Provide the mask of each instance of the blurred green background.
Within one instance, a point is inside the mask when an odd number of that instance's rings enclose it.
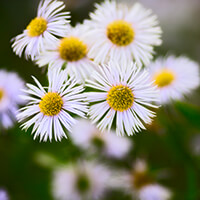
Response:
[[[198,89],[183,102],[175,102],[174,104],[163,107],[158,111],[158,116],[155,122],[149,129],[131,137],[130,140],[134,140],[134,148],[125,159],[120,161],[110,160],[108,164],[120,167],[131,167],[133,161],[137,158],[146,158],[151,170],[156,173],[162,171],[166,173],[166,179],[160,179],[160,183],[171,189],[174,194],[173,200],[200,200],[200,142],[198,143],[195,138],[200,134],[200,89]],[[2,130],[0,134],[0,188],[6,188],[12,200],[42,200],[46,199],[51,200],[51,167],[46,167],[39,164],[37,157],[41,152],[53,156],[60,162],[70,162],[80,157],[84,157],[81,151],[72,144],[70,140],[63,139],[62,142],[54,142],[40,143],[38,139],[33,140],[30,132],[21,131],[17,123],[16,126],[8,131]],[[160,24],[163,30],[163,45],[155,49],[156,54],[155,57],[172,53],[176,55],[185,55],[200,63],[200,0],[140,0],[144,5],[152,9],[159,17]],[[11,38],[21,33],[33,17],[35,17],[39,0],[0,0],[0,22],[1,26],[0,37],[1,42],[0,49],[0,68],[16,72],[27,82],[33,83],[31,75],[36,76],[41,83],[46,83],[46,76],[44,72],[30,61],[17,57],[12,51],[10,42]],[[66,0],[66,10],[71,11],[71,21],[73,25],[88,17],[88,13],[94,9],[93,0]],[[125,199],[130,199],[124,194],[118,191],[114,191],[107,194],[104,199],[110,200]],[[122,1],[131,4],[135,2],[130,0]]]

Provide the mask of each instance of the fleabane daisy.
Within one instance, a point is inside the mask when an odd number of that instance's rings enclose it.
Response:
[[[73,141],[75,144],[83,149],[87,150],[88,152],[95,153],[100,150],[102,154],[108,157],[119,158],[117,159],[121,158],[127,154],[131,147],[131,143],[129,139],[124,137],[123,138],[117,137],[115,133],[113,132],[107,132],[100,133],[100,131],[88,120],[83,119],[78,121],[76,126],[74,126],[70,135],[72,137]]]
[[[24,89],[24,82],[16,73],[12,72],[7,72],[4,70],[0,70],[0,128],[8,128],[13,126],[13,124],[16,120],[16,115],[19,105],[23,105],[21,104],[26,103],[18,96],[22,94],[21,89]]]
[[[113,124],[116,126],[116,131],[117,135],[124,135],[125,133],[129,136],[136,132],[140,131],[141,129],[145,129],[144,124],[148,124],[151,123],[152,119],[155,115],[151,108],[156,108],[158,107],[152,103],[157,102],[159,98],[158,93],[156,88],[150,80],[149,74],[145,70],[141,70],[141,68],[137,68],[133,63],[129,63],[127,66],[123,66],[123,71],[121,66],[119,66],[117,62],[109,62],[108,65],[102,65],[99,72],[96,71],[92,76],[94,80],[88,80],[87,86],[97,90],[96,92],[88,92],[87,97],[88,101],[92,103],[89,110],[90,119],[95,123],[98,122],[97,126],[102,132],[107,128],[109,131]]]
[[[53,174],[52,189],[53,195],[56,200],[67,200],[67,199],[71,200],[94,199],[101,199],[103,195],[103,194],[108,187],[110,185],[108,184],[110,177],[110,170],[106,167],[104,165],[89,161],[84,161],[86,162],[77,163],[60,168],[56,169]]]
[[[118,4],[114,1],[108,1],[108,0],[100,5],[96,3],[96,8],[95,12],[90,14],[91,20],[85,21],[85,25],[90,29],[88,32],[88,37],[87,37],[90,47],[88,55],[92,58],[98,63],[103,63],[109,59],[115,60],[119,62],[126,63],[134,60],[140,67],[144,62],[144,65],[148,64],[152,58],[153,50],[153,45],[161,45],[161,29],[158,25],[158,21],[156,16],[152,14],[151,10],[143,8],[143,6],[136,2],[130,9],[128,6],[122,4]]]
[[[85,34],[86,30],[85,26],[79,24],[75,27],[69,27],[69,30],[67,36],[66,34],[64,38],[58,40],[52,45],[47,45],[45,50],[39,57],[37,61],[37,64],[41,67],[47,65],[51,68],[60,68],[64,66],[66,67],[69,74],[73,76],[75,75],[75,78],[79,81],[83,82],[88,76],[95,68],[95,64],[89,59],[87,55],[88,51],[88,46],[86,42],[85,41]]]
[[[147,164],[144,160],[137,159],[132,168],[128,171],[124,171],[118,172],[114,178],[113,177],[113,181],[115,181],[115,187],[124,189],[127,193],[131,194],[132,198],[132,199],[147,200],[168,200],[171,198],[172,194],[170,190],[156,182],[157,181],[153,179],[155,178],[150,174]]]
[[[27,84],[28,89],[23,91],[27,94],[21,97],[29,102],[26,107],[22,108],[17,116],[20,122],[25,121],[22,126],[26,131],[32,124],[33,126],[32,133],[35,133],[34,139],[40,135],[40,140],[47,141],[48,137],[51,142],[53,134],[56,141],[58,140],[60,141],[62,137],[66,137],[63,127],[68,131],[71,131],[72,126],[77,122],[71,115],[72,113],[81,117],[84,117],[84,112],[87,112],[87,107],[84,101],[84,95],[82,94],[83,90],[84,90],[82,86],[78,86],[76,82],[73,77],[67,79],[66,71],[58,70],[49,70],[48,75],[49,85],[47,89],[40,84],[37,79],[33,77],[34,80],[37,85],[37,87],[31,84]]]
[[[40,52],[44,50],[44,45],[45,43],[50,44],[56,41],[56,36],[61,37],[62,37],[66,34],[67,28],[67,24],[70,22],[67,20],[69,17],[69,12],[59,12],[64,9],[65,5],[62,1],[52,0],[41,0],[37,11],[37,17],[36,17],[31,21],[23,32],[23,33],[13,38],[14,43],[12,45],[13,50],[20,58],[24,50],[26,59],[30,58],[29,57],[33,60],[40,54]]]
[[[191,93],[191,91],[199,86],[200,80],[199,72],[199,68],[198,64],[191,60],[186,57],[181,57],[169,56],[165,58],[159,58],[154,62],[151,63],[148,67],[151,77],[151,79],[155,81],[155,85],[157,85],[160,93],[160,99],[162,104],[166,104],[172,100],[178,99],[182,99],[185,95]]]

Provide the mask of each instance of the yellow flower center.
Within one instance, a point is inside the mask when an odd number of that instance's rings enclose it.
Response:
[[[85,44],[78,38],[74,37],[70,36],[72,37],[67,37],[62,39],[60,43],[59,49],[60,57],[65,60],[70,62],[77,61],[85,57],[87,53],[87,48],[86,44]]]
[[[138,189],[139,189],[146,185],[154,183],[153,182],[153,181],[151,177],[146,174],[146,172],[133,172],[132,174],[133,178],[132,182],[133,188]]]
[[[158,73],[154,76],[155,84],[159,86],[157,87],[164,87],[171,84],[172,82],[175,78],[175,76],[173,72],[167,69],[163,69],[162,71]]]
[[[4,92],[1,88],[0,90],[0,101],[1,101],[4,95]]]
[[[61,110],[63,105],[63,101],[61,97],[58,93],[54,92],[48,92],[41,100],[39,104],[40,109],[43,114],[49,116],[53,116],[58,114]]]
[[[132,107],[134,100],[134,96],[131,89],[129,87],[125,86],[121,85],[113,86],[109,91],[107,97],[107,102],[111,108],[115,109],[114,110],[122,112]]]
[[[47,22],[44,18],[40,17],[37,17],[33,19],[29,24],[26,29],[28,30],[28,35],[31,37],[35,37],[41,35],[47,28]]]
[[[119,46],[126,46],[130,44],[133,41],[135,34],[134,30],[131,24],[125,21],[121,20],[117,20],[111,23],[107,26],[107,36],[110,40],[113,43]]]

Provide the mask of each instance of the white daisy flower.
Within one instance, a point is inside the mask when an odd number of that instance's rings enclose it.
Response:
[[[117,187],[125,189],[126,192],[132,194],[135,198],[138,194],[138,192],[142,187],[152,183],[152,180],[147,173],[148,171],[148,167],[145,161],[140,159],[137,159],[131,170],[125,171],[117,172],[114,180],[115,184],[115,187]]]
[[[70,26],[69,31],[67,35],[63,38],[59,40],[58,40],[53,44],[47,45],[45,50],[38,59],[37,63],[40,67],[50,64],[48,65],[52,68],[57,67],[55,68],[60,68],[64,66],[66,66],[67,69],[69,74],[74,76],[74,74],[78,81],[79,80],[84,81],[88,76],[94,70],[95,66],[95,64],[87,57],[88,47],[88,46],[85,41],[85,34],[86,30],[85,26],[81,25],[77,25],[75,28],[71,27]]]
[[[158,184],[152,184],[150,185],[145,186],[139,191],[139,195],[138,195],[140,200],[169,200],[171,197],[171,192],[166,188]]]
[[[102,132],[107,128],[109,131],[114,123],[114,119],[116,115],[116,131],[117,135],[124,135],[126,132],[129,136],[145,128],[143,123],[150,124],[152,120],[151,118],[155,116],[154,112],[149,109],[154,108],[158,107],[152,104],[153,101],[158,101],[158,93],[156,88],[150,80],[150,78],[147,72],[136,67],[133,63],[129,63],[127,66],[123,66],[123,71],[121,70],[122,66],[119,66],[117,62],[109,62],[109,65],[102,65],[102,68],[100,68],[100,72],[94,72],[93,76],[94,80],[88,80],[88,84],[85,84],[89,87],[98,90],[97,92],[88,92],[87,97],[88,101],[92,103],[89,112],[90,118],[94,123],[98,122],[97,126]]]
[[[72,129],[72,132],[70,136],[72,137],[74,143],[82,148],[91,152],[95,152],[95,151],[100,149],[104,155],[111,157],[117,158],[121,158],[127,154],[131,147],[131,143],[128,138],[122,137],[124,138],[117,137],[115,133],[113,132],[108,132],[100,133],[100,132],[90,121],[86,120],[79,120],[79,121],[76,126]],[[91,149],[91,150],[88,149],[92,148]]]
[[[41,0],[37,12],[37,17],[35,18],[31,21],[23,32],[23,33],[19,35],[14,38],[14,42],[12,45],[13,50],[20,58],[24,50],[26,59],[30,58],[29,57],[33,60],[40,54],[40,52],[44,50],[44,45],[45,43],[50,44],[56,41],[56,36],[62,37],[67,34],[66,33],[67,29],[67,24],[70,22],[67,20],[69,17],[69,12],[59,12],[65,8],[65,6],[63,2],[55,0]]]
[[[96,11],[90,14],[91,20],[85,21],[85,25],[89,27],[88,37],[87,37],[90,47],[88,55],[92,58],[98,63],[103,63],[109,59],[112,59],[124,63],[129,62],[134,60],[140,67],[144,62],[144,66],[148,64],[152,58],[153,50],[153,45],[161,45],[161,30],[158,25],[158,21],[156,16],[152,14],[151,10],[143,8],[143,6],[138,3],[136,3],[131,7],[122,4],[118,4],[114,1],[108,1],[108,0],[100,5],[96,3]]]
[[[82,163],[76,164],[69,166],[64,167],[60,169],[55,170],[54,174],[53,175],[53,180],[52,189],[53,195],[56,200],[64,200],[68,199],[71,200],[94,199],[100,199],[107,188],[108,187],[108,183],[110,176],[110,172],[105,166],[98,164],[94,162],[84,162]]]
[[[168,103],[170,100],[175,99],[181,99],[186,94],[191,93],[192,90],[199,86],[200,81],[199,72],[199,68],[198,64],[185,57],[178,57],[170,56],[166,58],[159,58],[154,62],[151,63],[148,67],[152,80],[154,80],[159,89],[161,101],[162,104]]]
[[[23,91],[27,94],[22,96],[22,98],[29,101],[26,107],[22,108],[17,116],[20,122],[25,121],[22,127],[27,130],[31,125],[34,125],[31,133],[35,133],[34,139],[40,135],[40,140],[47,141],[48,137],[52,141],[52,135],[54,135],[56,141],[58,140],[60,141],[62,137],[66,137],[63,127],[64,126],[67,131],[71,131],[72,126],[76,123],[76,120],[72,117],[70,113],[72,113],[82,117],[84,117],[84,112],[87,112],[87,107],[85,102],[83,102],[85,98],[83,94],[81,94],[84,90],[82,86],[77,86],[77,82],[73,78],[67,79],[66,71],[54,70],[49,70],[48,74],[49,86],[47,89],[40,84],[37,79],[33,77],[34,80],[37,85],[37,87],[31,84],[27,84],[28,90]]]
[[[0,188],[0,200],[9,200],[10,199],[8,195],[6,190]]]
[[[22,94],[21,89],[24,89],[24,82],[16,73],[12,72],[7,72],[4,70],[0,70],[0,128],[9,128],[13,126],[13,124],[16,120],[16,115],[19,105],[24,103],[24,101],[19,98],[19,95]]]
[[[125,171],[116,173],[115,179],[112,179],[116,182],[114,183],[116,188],[123,188],[127,193],[131,194],[132,198],[132,199],[147,200],[167,200],[171,198],[171,191],[155,182],[155,181],[152,176],[149,175],[147,163],[143,160],[138,159],[134,164],[133,168],[129,171]]]

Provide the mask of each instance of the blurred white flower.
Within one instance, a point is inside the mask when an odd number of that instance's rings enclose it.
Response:
[[[152,58],[153,50],[153,46],[161,45],[161,29],[158,25],[158,21],[156,16],[151,13],[153,12],[149,9],[146,9],[138,3],[136,3],[132,6],[128,7],[127,5],[122,4],[118,4],[114,1],[108,1],[108,0],[101,4],[96,4],[96,10],[92,13],[90,15],[91,20],[86,20],[84,24],[89,28],[87,40],[91,47],[88,54],[95,62],[99,63],[103,63],[108,60],[112,59],[118,62],[126,63],[134,60],[139,66],[148,64]]]
[[[142,200],[169,200],[171,197],[171,192],[169,190],[162,186],[157,184],[151,184],[153,185],[148,185],[141,188],[139,192],[139,199]]]
[[[0,200],[9,200],[9,197],[6,190],[0,188]]]
[[[21,56],[24,50],[25,52],[25,56],[27,60],[30,57],[33,61],[40,53],[40,52],[44,50],[44,45],[45,43],[50,44],[56,41],[56,36],[62,37],[66,35],[67,29],[67,24],[70,22],[67,20],[69,17],[69,12],[59,12],[65,8],[65,4],[61,1],[53,0],[41,0],[37,11],[37,17],[32,20],[23,32],[23,33],[19,35],[14,38],[13,39],[14,42],[12,46],[13,50],[16,54],[17,55],[21,57]]]
[[[140,159],[136,160],[131,170],[127,171],[123,171],[116,176],[115,185],[118,187],[124,188],[126,191],[134,196],[138,194],[138,192],[142,187],[151,183],[152,179],[147,175],[148,169],[146,162],[143,160]]]
[[[57,40],[54,44],[50,44],[45,46],[45,51],[41,53],[42,54],[38,57],[37,64],[42,67],[42,66],[49,65],[50,68],[61,68],[65,66],[69,74],[73,76],[75,75],[75,77],[79,82],[79,79],[82,83],[91,73],[94,69],[96,65],[87,57],[88,49],[88,45],[86,44],[84,35],[86,31],[86,30],[85,26],[81,25],[77,25],[74,29],[74,27],[69,27],[69,29],[68,33],[64,38]]]
[[[19,105],[24,103],[24,102],[19,96],[21,93],[22,95],[21,89],[24,89],[24,82],[16,73],[12,72],[7,72],[4,70],[0,70],[0,127],[8,128],[11,127],[16,120],[16,116]]]
[[[34,139],[40,135],[40,140],[47,141],[47,139],[52,140],[52,136],[54,135],[56,141],[61,139],[66,136],[63,126],[69,131],[76,122],[75,118],[71,116],[71,113],[83,117],[85,116],[85,112],[87,112],[87,108],[84,95],[82,93],[84,89],[82,85],[77,85],[77,83],[72,76],[69,80],[67,76],[66,70],[53,69],[55,70],[49,70],[48,73],[49,87],[42,87],[38,80],[33,77],[34,80],[37,85],[37,87],[31,84],[27,84],[28,89],[24,91],[25,95],[21,96],[24,100],[29,101],[28,105],[20,110],[17,116],[19,121],[24,123],[22,127],[27,130],[30,126],[34,125],[31,133],[35,133]]]
[[[134,164],[132,170],[128,171],[118,172],[115,177],[112,181],[116,188],[120,188],[124,189],[127,193],[131,194],[133,200],[137,199],[142,200],[167,200],[171,198],[171,191],[155,182],[155,181],[152,176],[149,175],[147,163],[143,160],[138,159]]]
[[[115,121],[114,119],[116,115],[116,135],[125,135],[125,133],[129,136],[145,128],[144,124],[150,124],[155,114],[151,109],[158,107],[151,102],[159,101],[158,92],[156,88],[153,84],[147,71],[143,70],[132,64],[132,62],[126,65],[123,65],[123,70],[119,63],[113,61],[108,63],[108,65],[102,65],[99,72],[95,71],[90,78],[94,80],[88,80],[86,85],[91,88],[96,89],[96,92],[88,92],[87,97],[88,101],[92,103],[89,110],[89,114],[90,118],[94,123],[98,122],[97,126],[102,132],[106,129],[110,130]]]
[[[90,121],[86,120],[79,120],[79,121],[76,126],[72,129],[71,136],[75,144],[79,146],[84,149],[92,149],[89,151],[94,152],[98,147],[103,151],[101,152],[107,156],[118,158],[121,158],[127,154],[131,147],[131,143],[128,138],[123,137],[119,137],[113,132],[105,132],[101,133]]]
[[[110,175],[110,171],[104,166],[94,162],[82,162],[69,166],[63,167],[54,171],[53,176],[52,187],[52,191],[53,195],[56,200],[72,200],[93,199],[101,199],[102,196],[105,191],[108,187]]]
[[[151,77],[151,79],[155,81],[155,85],[157,85],[160,93],[160,99],[163,104],[167,103],[171,100],[174,99],[181,99],[187,94],[191,93],[193,89],[197,88],[199,86],[200,80],[199,67],[197,63],[191,60],[186,57],[178,57],[170,56],[166,58],[159,58],[154,62],[151,63],[148,67]]]

